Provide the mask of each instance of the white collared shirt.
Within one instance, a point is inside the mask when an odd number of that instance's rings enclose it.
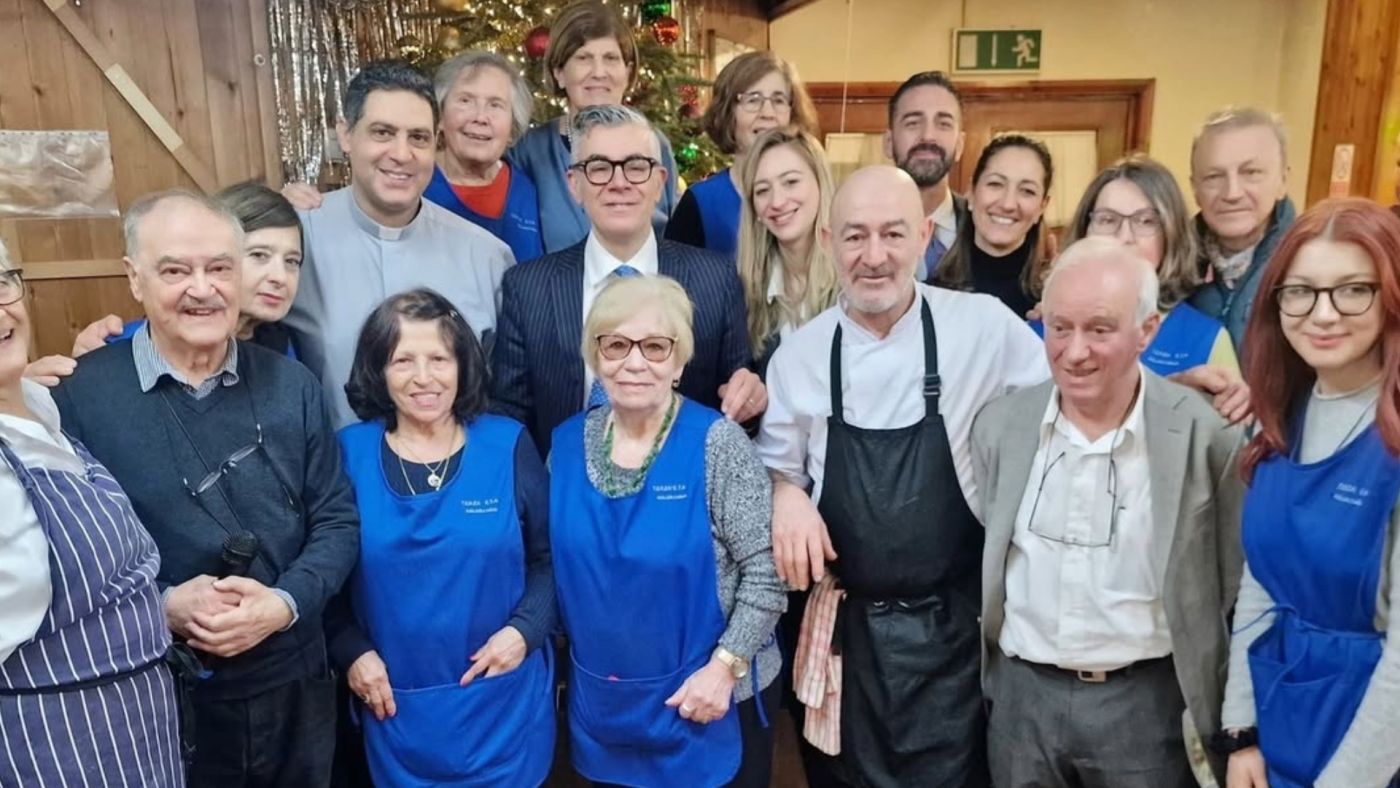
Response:
[[[781,265],[774,265],[770,275],[768,288],[766,294],[767,301],[770,305],[785,297],[785,274]],[[785,339],[798,327],[785,318],[778,324],[778,332],[780,339]],[[812,316],[807,313],[807,308],[805,302],[798,305],[800,323],[806,323]]]
[[[49,568],[49,544],[30,500],[16,473],[4,461],[0,461],[0,662],[35,635],[51,604],[52,592]],[[58,471],[83,473],[86,467],[60,430],[59,413],[46,388],[25,378],[21,383],[25,405],[37,421],[0,414],[0,434],[21,463],[30,467],[43,467]]]
[[[830,382],[830,351],[835,327],[842,326],[842,374],[844,419],[854,426],[870,429],[891,429],[911,425],[926,415],[923,392],[924,352],[919,302],[917,298],[885,337],[879,339],[847,316],[843,302],[824,311],[796,330],[778,346],[767,372],[769,403],[756,446],[765,465],[799,486],[811,488],[812,500],[819,501],[822,489],[828,422],[831,411]],[[1050,377],[1044,347],[1032,330],[993,296],[948,290],[915,283],[916,292],[929,304],[935,325],[942,392],[940,403],[961,488],[974,514],[979,510],[968,442],[972,420],[983,405],[1008,391],[1039,384]]]
[[[582,292],[582,316],[585,323],[593,303],[606,284],[609,278],[620,266],[627,265],[645,275],[653,276],[659,273],[658,248],[654,232],[649,231],[647,239],[634,255],[626,261],[620,260],[604,247],[593,232],[589,233],[584,250],[584,268]],[[583,393],[585,403],[594,380],[593,372],[585,365],[585,375]]]
[[[1141,391],[1122,426],[1090,442],[1059,410],[1058,390],[1054,390],[1042,419],[1038,446],[1017,514],[1005,568],[1005,620],[998,639],[1003,653],[1033,662],[1077,670],[1114,670],[1142,660],[1167,656],[1173,651],[1162,599],[1167,557],[1154,549],[1150,480]],[[1116,485],[1116,497],[1109,492],[1110,451]]]
[[[957,223],[953,193],[950,188],[945,194],[945,198],[928,217],[934,221],[933,235],[929,243],[931,247],[935,240],[943,245],[946,250],[951,250],[956,241],[957,233]],[[917,281],[924,281],[928,279],[927,258],[921,258],[916,268],[915,274]]]

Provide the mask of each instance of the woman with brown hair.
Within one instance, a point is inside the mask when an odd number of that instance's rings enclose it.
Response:
[[[794,67],[769,50],[743,54],[726,65],[715,81],[712,99],[702,119],[706,132],[722,152],[735,156],[733,165],[691,186],[681,197],[667,227],[666,238],[732,255],[736,254],[738,245],[741,201],[738,184],[747,156],[759,135],[770,130],[790,125],[807,134],[818,133],[815,109]]]
[[[636,80],[638,63],[637,46],[631,30],[613,7],[590,0],[568,5],[559,12],[551,26],[549,43],[544,57],[548,86],[556,95],[566,99],[565,114],[529,130],[508,153],[508,161],[522,169],[537,186],[544,253],[552,253],[580,243],[588,234],[590,223],[581,206],[571,197],[565,175],[571,165],[572,117],[586,106],[623,104],[623,97]],[[662,234],[676,202],[676,165],[670,142],[658,132],[661,165],[667,176],[664,191],[652,218],[657,235]]]
[[[1250,484],[1243,511],[1244,574],[1239,593],[1218,751],[1230,754],[1228,788],[1380,786],[1395,778],[1400,762],[1395,736],[1400,723],[1400,553],[1396,543],[1400,492],[1400,221],[1383,207],[1361,198],[1324,201],[1300,216],[1285,235],[1261,276],[1242,351],[1259,427],[1241,462]]]

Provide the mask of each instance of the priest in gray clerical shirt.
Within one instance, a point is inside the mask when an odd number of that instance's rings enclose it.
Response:
[[[325,195],[319,208],[301,213],[304,230],[304,260],[300,289],[285,323],[291,329],[299,356],[319,377],[328,394],[337,428],[356,421],[343,392],[363,321],[386,296],[417,287],[432,287],[453,303],[490,352],[499,304],[502,275],[515,262],[507,245],[483,229],[421,197],[433,173],[438,108],[429,78],[402,62],[383,61],[365,65],[347,87],[337,134],[352,167],[352,185]]]

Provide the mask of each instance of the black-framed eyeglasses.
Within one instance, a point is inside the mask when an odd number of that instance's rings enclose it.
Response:
[[[1153,237],[1161,232],[1161,219],[1156,210],[1151,208],[1145,208],[1131,214],[1125,214],[1109,209],[1096,209],[1090,212],[1087,232],[1091,235],[1117,235],[1123,223],[1127,222],[1133,235],[1139,238]]]
[[[761,110],[765,102],[771,103],[774,111],[780,111],[790,108],[791,98],[788,93],[780,92],[765,94],[759,91],[751,91],[736,95],[736,102],[745,110],[754,114]]]
[[[595,186],[607,186],[612,180],[616,171],[620,168],[626,181],[634,185],[646,183],[650,178],[655,167],[661,165],[658,160],[647,156],[633,155],[621,160],[614,160],[602,157],[592,157],[584,161],[572,164],[569,169],[581,172],[589,183]]]
[[[255,441],[251,444],[245,446],[234,451],[213,470],[205,476],[196,485],[191,486],[188,479],[182,478],[182,482],[192,497],[197,498],[215,485],[241,462],[249,457],[263,447],[263,435],[260,423],[255,423]]]
[[[0,306],[7,306],[18,302],[24,298],[26,289],[21,268],[0,270]]]
[[[612,361],[622,360],[629,356],[634,347],[640,348],[643,358],[652,362],[662,362],[668,359],[674,351],[676,340],[670,337],[654,336],[635,340],[619,334],[603,334],[595,337],[600,355],[605,359]]]
[[[1274,288],[1273,294],[1281,312],[1288,317],[1306,317],[1315,309],[1319,294],[1327,294],[1333,308],[1339,315],[1353,317],[1366,313],[1373,304],[1380,285],[1374,282],[1351,282],[1331,287],[1320,288],[1299,284],[1282,285]]]
[[[1070,546],[1092,548],[1112,547],[1116,534],[1116,528],[1121,508],[1118,503],[1117,492],[1118,486],[1115,456],[1116,446],[1122,424],[1115,431],[1110,441],[1106,492],[1111,502],[1109,525],[1105,539],[1081,539],[1065,534],[1064,522],[1060,523],[1060,533],[1054,533],[1046,528],[1045,524],[1037,525],[1038,504],[1052,469],[1067,456],[1067,452],[1062,451],[1044,467],[1028,521],[1027,528],[1032,534],[1043,539]],[[1047,443],[1046,452],[1048,457],[1049,447],[1053,443],[1055,423],[1051,424],[1051,439]]]

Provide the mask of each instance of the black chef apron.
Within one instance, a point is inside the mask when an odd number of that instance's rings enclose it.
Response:
[[[939,410],[940,386],[935,328],[928,304],[920,297],[924,352],[924,418],[898,429],[862,429],[844,421],[841,368],[841,326],[837,326],[831,348],[831,399],[823,487],[818,506],[838,557],[832,568],[848,595],[840,609],[836,636],[843,658],[840,773],[846,781],[871,788],[918,785],[922,788],[974,788],[988,785],[979,664],[980,567],[984,529],[969,509],[958,479],[945,424]]]

